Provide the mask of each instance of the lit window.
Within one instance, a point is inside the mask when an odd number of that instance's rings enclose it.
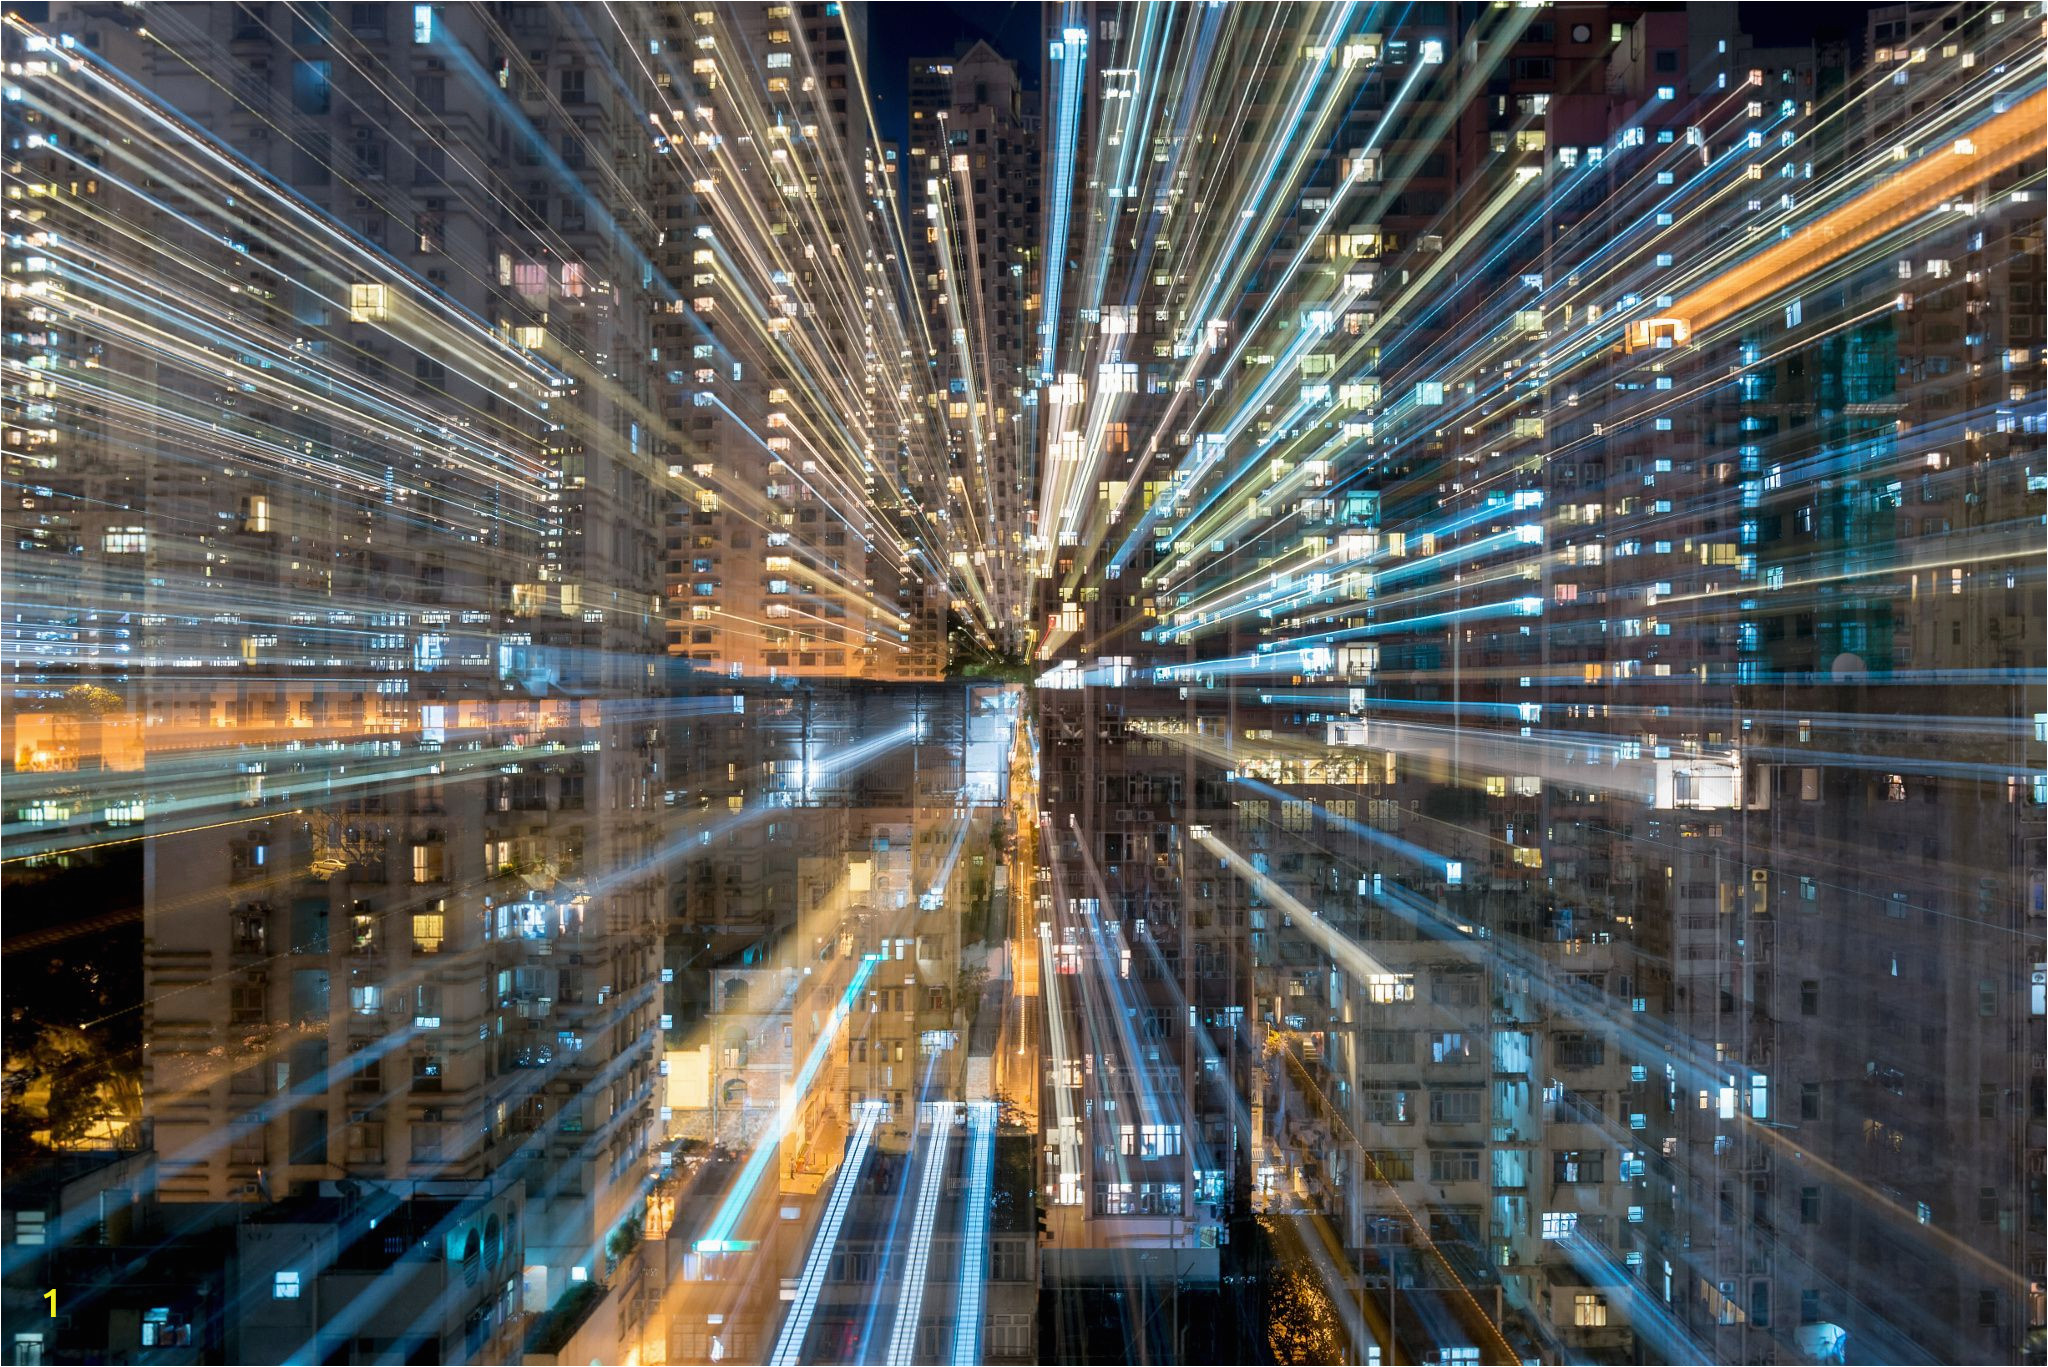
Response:
[[[190,1326],[181,1322],[174,1325],[171,1321],[169,1307],[157,1307],[149,1309],[140,1327],[140,1342],[142,1347],[175,1346],[189,1346]],[[17,1361],[24,1360],[17,1354]]]
[[[427,913],[415,913],[412,918],[413,951],[417,954],[439,953],[445,936],[445,916],[441,911]]]
[[[109,554],[140,554],[148,551],[147,532],[143,527],[111,527],[104,531],[102,538],[103,552]]]
[[[1416,994],[1413,974],[1375,974],[1368,977],[1369,999],[1376,1004],[1387,1004],[1413,1000]]]
[[[1578,1293],[1574,1295],[1574,1325],[1581,1327],[1604,1327],[1607,1323],[1607,1305],[1604,1297],[1598,1294]]]
[[[287,1270],[275,1272],[273,1286],[273,1299],[298,1299],[300,1295],[300,1273]]]
[[[351,285],[350,315],[352,321],[359,323],[381,322],[386,319],[388,311],[388,293],[386,285],[371,283],[357,283]]]

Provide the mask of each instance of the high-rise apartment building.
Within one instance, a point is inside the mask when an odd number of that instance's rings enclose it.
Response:
[[[1792,255],[1782,297],[1732,264],[1815,215],[1892,213],[1838,122],[1846,49],[1759,49],[1717,12],[1563,5],[1536,14],[1424,6],[1391,31],[1291,31],[1246,83],[1245,138],[1277,104],[1334,152],[1288,214],[1222,198],[1261,232],[1259,289],[1209,317],[1199,281],[1153,256],[1157,314],[1282,374],[1266,385],[1188,369],[1182,408],[1170,370],[1143,362],[1154,299],[1113,272],[1097,330],[1093,294],[1065,300],[1085,364],[1050,390],[1046,480],[1048,665],[1040,695],[1054,884],[1042,914],[1071,965],[1065,1032],[1079,1035],[1070,1117],[1047,1101],[1048,1188],[1090,1212],[1081,1247],[1178,1237],[1157,1215],[1165,1174],[1269,1212],[1319,1208],[1362,1284],[1393,1299],[1360,1333],[1431,1321],[1435,1341],[1622,1359],[1832,1351],[1844,1340],[1905,1356],[1973,1331],[1995,1357],[2024,1331],[2013,1137],[2032,1064],[2023,1048],[1962,1066],[1941,1051],[1978,1028],[1929,1026],[1879,1059],[1868,1043],[1901,1033],[1885,980],[1915,964],[1929,988],[2025,1037],[2026,983],[1961,957],[2023,927],[2023,860],[2036,821],[2019,770],[2028,705],[2014,675],[1971,702],[1992,737],[1967,762],[1914,754],[1890,732],[1915,710],[1897,650],[1949,645],[1921,678],[1949,678],[1990,639],[2019,652],[2025,577],[1998,568],[2028,514],[1995,501],[2023,485],[2025,416],[1995,412],[2039,388],[1993,297],[2002,271],[2025,293],[2033,270],[2025,160],[1939,182],[1951,206],[1890,255],[1841,247],[1863,273],[1802,294]],[[1967,126],[2022,99],[1996,93],[2008,15],[1883,14],[1866,111],[1886,166],[1984,154]],[[1919,1195],[1868,1200],[1854,1144],[1889,1135],[1915,1076],[1930,1125],[1975,1101],[1986,1146]],[[1062,12],[1048,91],[1125,99],[1129,14]],[[1236,1069],[1237,1128],[1199,1098],[1088,1075],[1103,1034],[1142,1059]],[[1948,564],[1936,603],[1929,555],[1875,550],[1907,489],[1975,512],[1914,511],[1913,537],[1977,525],[1988,561]],[[1162,1173],[1144,1138],[1154,1108],[1226,1141],[1223,1159]],[[1091,460],[1093,435],[1126,420],[1164,440],[1184,447],[1154,473]],[[1904,1268],[1941,1286],[1929,1304],[1888,1312],[1867,1279]],[[1916,798],[1957,813],[2002,803],[1964,839],[1900,816]],[[1870,905],[1896,935],[1865,965],[1840,929]],[[1944,1208],[1986,1253],[1933,1273]],[[1095,937],[1132,951],[1130,981],[1087,986]],[[1062,441],[1079,469],[1148,480],[1143,493],[1060,482]],[[1908,295],[1845,330],[1850,300],[1893,299],[1892,272]],[[1844,807],[1830,837],[1789,795]],[[1967,913],[1936,891],[1944,867],[1965,878]],[[1060,165],[1060,95],[1049,101],[1047,167]],[[1835,501],[1771,517],[1778,490]],[[1153,987],[1139,987],[1143,935],[1161,945]],[[1136,319],[1106,321],[1121,287],[1136,295]],[[1825,763],[1796,760],[1836,727]],[[1854,879],[1821,867],[1853,847]],[[1923,177],[1912,214],[1942,207]],[[1784,330],[1727,326],[1738,309]]]
[[[103,729],[132,737],[137,798],[119,815],[146,839],[146,1112],[165,1203],[284,1203],[264,1228],[317,1222],[352,1253],[309,1261],[276,1251],[269,1333],[327,1354],[372,1340],[482,1356],[515,1349],[521,1320],[603,1266],[608,1235],[637,1210],[653,1117],[663,735],[654,713],[661,605],[645,354],[644,146],[619,135],[639,114],[608,79],[635,34],[568,29],[549,9],[249,5],[157,12],[59,6],[33,87],[9,107],[29,149],[10,177],[49,254],[31,294],[51,348],[40,394],[9,387],[50,419],[28,462],[52,471],[45,542],[66,538],[73,568],[43,581],[41,645],[13,657],[24,698],[76,681],[104,686]],[[491,1275],[450,1289],[467,1342],[445,1345],[443,1315],[378,1310],[408,1275],[376,1224],[447,1238],[458,1261],[472,1225]],[[348,1313],[309,1314],[321,1268],[381,1271]],[[104,660],[91,656],[94,623],[115,624]]]
[[[938,369],[931,399],[946,440],[946,491],[970,521],[977,546],[970,579],[987,601],[975,603],[1004,641],[1019,641],[1028,621],[1025,546],[1035,515],[1035,428],[1026,426],[1025,399],[1035,385],[1036,317],[1030,305],[1036,278],[1041,170],[1036,93],[1023,89],[1015,63],[978,41],[957,58],[921,58],[911,63],[905,197],[911,265]]]
[[[1663,310],[1595,378],[1636,395],[1597,414],[1550,413],[1553,446],[1580,456],[1549,462],[1552,527],[1572,526],[1547,586],[1544,612],[1572,633],[1573,655],[1552,658],[1546,720],[1611,736],[1622,691],[1630,709],[1628,753],[1655,787],[1641,806],[1585,791],[1569,809],[1548,798],[1544,859],[1572,889],[1578,939],[1607,884],[1613,936],[1632,1014],[1669,1013],[1671,1036],[1603,1032],[1628,1069],[1616,1094],[1653,1177],[1623,1200],[1652,1232],[1617,1240],[1626,1266],[1672,1267],[1679,1336],[1662,1350],[1744,1358],[1793,1350],[1910,1356],[1974,1337],[1983,1356],[2015,1351],[2024,1317],[2017,1213],[1981,1199],[1983,1181],[2015,1194],[2025,1185],[2010,1145],[2019,1102],[2032,1061],[1983,1037],[2023,1038],[2027,984],[1972,958],[2003,934],[2024,933],[2022,859],[2033,816],[2011,778],[2030,709],[2017,674],[1943,706],[1987,719],[1974,750],[1913,733],[1915,683],[2024,645],[2004,550],[2024,520],[2011,442],[2025,427],[1996,410],[2036,383],[1984,287],[2038,271],[2021,161],[1985,176],[1966,170],[1906,211],[1963,203],[1906,238],[1855,254],[1826,285],[1784,289],[1740,329],[1716,326],[1732,305],[1686,280],[1683,253],[1650,249],[1640,288]],[[1992,13],[1921,40],[1928,64],[1901,81],[1905,15],[1898,37],[1872,43],[1873,69],[1844,71],[1840,49],[1761,50],[1665,15],[1646,15],[1612,65],[1604,146],[1720,146],[1752,152],[1742,185],[1687,230],[1701,255],[1740,249],[1792,213],[1831,214],[1838,224],[1897,209],[1861,171],[1869,154],[1939,172],[1987,109],[1989,142],[2010,104],[1971,73],[1999,67],[2017,16]],[[1879,1200],[1830,1174],[1871,1171],[1870,1141],[1913,1147],[1898,1100],[1919,1077],[1912,1113],[1940,1126],[1955,1163],[1921,1163],[1916,1183],[1885,1177]],[[1547,269],[1577,270],[1625,225],[1627,161],[1609,161],[1591,233]],[[1910,1029],[1893,998],[1904,962],[1958,1018],[1943,1026],[1917,1008]],[[1879,135],[1867,142],[1808,120],[1829,93],[1854,99]],[[1583,105],[1553,109],[1553,151],[1591,143]],[[1955,574],[1927,536],[1974,538],[1986,558]],[[1950,1059],[1939,1041],[1968,1030],[1990,1053]],[[1876,1289],[1899,1275],[1926,1290],[1903,1308]],[[1684,84],[1692,106],[1659,118],[1664,89]],[[1983,411],[1981,435],[1943,414]],[[1684,164],[1656,172],[1656,187],[1683,182]]]
[[[711,672],[879,680],[939,678],[944,668],[947,565],[920,551],[912,530],[933,511],[912,501],[909,473],[934,461],[929,415],[922,408],[924,344],[901,308],[900,208],[856,94],[849,52],[862,41],[856,13],[814,2],[661,14],[673,70],[662,73],[674,116],[653,188],[661,232],[655,260],[676,291],[657,301],[655,353],[661,409],[677,434],[665,459],[702,489],[668,512],[669,649]]]

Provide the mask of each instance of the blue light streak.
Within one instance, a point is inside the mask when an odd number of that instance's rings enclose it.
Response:
[[[842,998],[834,1007],[807,1058],[785,1094],[772,1124],[764,1128],[740,1173],[703,1236],[692,1246],[699,1254],[738,1251],[731,1236],[755,1188],[763,1176],[829,1054],[855,1003],[882,956],[873,953],[863,956]]]
[[[842,1162],[799,1280],[796,1297],[769,1361],[772,1367],[795,1367],[801,1360],[801,1351],[837,1242],[838,1236],[878,1125],[889,1109],[883,1102],[863,1102],[858,1108],[858,1119],[846,1157]]]
[[[1064,31],[1062,42],[1053,43],[1050,57],[1061,65],[1057,123],[1050,179],[1052,198],[1044,265],[1043,311],[1041,315],[1041,382],[1051,382],[1057,341],[1061,291],[1066,264],[1075,152],[1078,140],[1083,80],[1085,76],[1087,29],[1073,26]]]
[[[931,1128],[910,1235],[910,1244],[904,1272],[903,1296],[896,1309],[885,1361],[891,1367],[910,1367],[914,1356],[937,1204],[950,1147],[949,1134],[954,1114],[954,1102],[928,1103],[924,1109]]]
[[[960,1273],[961,1292],[956,1314],[951,1362],[957,1367],[973,1367],[980,1362],[980,1329],[982,1324],[991,1175],[996,1114],[994,1102],[980,1101],[970,1104],[969,1117],[971,1143],[968,1165],[969,1184],[963,1226],[964,1255]]]

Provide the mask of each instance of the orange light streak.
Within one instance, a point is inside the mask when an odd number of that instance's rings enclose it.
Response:
[[[1935,208],[1961,190],[1972,188],[2042,150],[2042,129],[2048,126],[2048,92],[2039,92],[1985,122],[1963,139],[1925,156],[1809,224],[1804,230],[1734,267],[1666,310],[1658,322],[1682,324],[1693,337]],[[1956,150],[1966,142],[1971,150]]]

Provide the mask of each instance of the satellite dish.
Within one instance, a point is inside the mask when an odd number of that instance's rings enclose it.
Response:
[[[1860,682],[1868,676],[1868,667],[1859,655],[1849,652],[1843,652],[1835,657],[1830,667],[1830,679],[1836,682]]]

